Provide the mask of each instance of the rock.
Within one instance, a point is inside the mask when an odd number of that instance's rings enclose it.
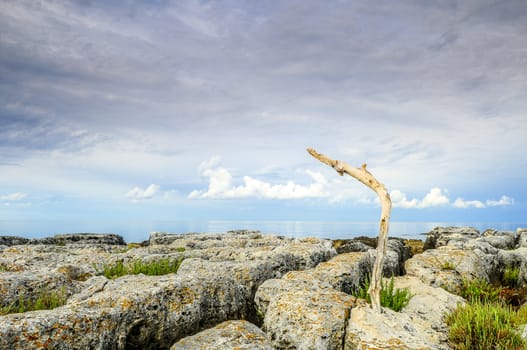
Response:
[[[69,234],[58,234],[53,237],[37,238],[30,239],[14,236],[0,236],[0,245],[12,246],[17,245],[24,245],[28,244],[35,245],[51,245],[78,244],[92,244],[115,245],[124,245],[126,244],[122,236],[115,234],[80,233],[73,233]]]
[[[171,243],[132,248],[109,244],[98,244],[89,237],[73,238],[66,245],[46,245],[42,244],[7,246],[0,255],[0,290],[11,297],[1,299],[5,303],[15,300],[17,293],[31,297],[31,286],[45,284],[58,288],[65,288],[71,295],[65,305],[55,309],[0,316],[0,349],[7,348],[16,350],[44,348],[63,349],[147,349],[168,348],[180,339],[228,320],[239,319],[257,319],[253,298],[258,287],[268,279],[280,277],[293,269],[312,268],[336,255],[330,241],[317,239],[293,239],[245,231],[235,231],[227,234],[183,235]],[[127,262],[178,258],[186,256],[177,274],[158,276],[125,276],[110,280],[98,275],[104,265],[111,265],[119,261]]]
[[[311,349],[315,350],[322,349],[329,350],[342,349],[346,326],[350,311],[355,305],[355,298],[344,293],[329,289],[322,289],[314,291],[295,290],[278,294],[269,304],[264,320],[264,328],[275,349]]]
[[[427,235],[424,245],[424,249],[432,249],[449,244],[457,244],[458,246],[471,239],[478,238],[480,235],[479,231],[475,228],[471,227],[437,227],[430,231]]]
[[[180,340],[171,347],[170,350],[231,350],[235,349],[244,350],[274,350],[265,333],[255,325],[245,321],[227,321],[207,330],[201,332],[195,335],[184,338]]]
[[[101,291],[85,299],[68,303],[66,306],[50,310],[3,316],[0,325],[0,349],[35,349],[43,346],[54,349],[149,349],[168,348],[178,339],[186,335],[194,333],[203,327],[209,327],[229,319],[243,318],[246,312],[245,290],[233,280],[224,276],[206,280],[196,276],[167,275],[163,276],[146,276],[139,275],[123,277],[108,282]]]
[[[527,247],[527,228],[517,228],[518,246],[521,247]]]
[[[478,240],[488,243],[495,248],[500,249],[514,249],[517,244],[517,236],[514,232],[508,231],[486,230]]]
[[[429,286],[421,282],[418,277],[406,276],[403,276],[394,278],[394,287],[401,289],[407,288],[412,296],[408,304],[401,312],[410,316],[412,324],[418,324],[420,328],[424,330],[422,335],[427,343],[441,345],[441,347],[446,347],[447,341],[446,331],[447,327],[444,321],[444,315],[452,312],[460,304],[464,303],[463,298],[448,292],[442,288]]]
[[[0,245],[6,246],[21,245],[29,243],[29,239],[21,237],[15,236],[0,236]]]
[[[371,270],[370,262],[364,258],[364,253],[349,253],[338,255],[326,262],[320,263],[317,268],[297,271],[292,271],[284,275],[283,280],[290,280],[292,279],[297,280],[327,283],[335,289],[347,293],[351,293],[351,291],[357,289],[365,280],[366,276],[365,272]]]
[[[409,315],[392,311],[393,310],[383,308],[383,313],[376,313],[372,312],[371,307],[362,300],[356,307],[352,308],[346,331],[344,347],[341,345],[340,349],[349,350],[362,349],[360,350],[403,349],[407,350],[438,349],[448,349],[448,347],[442,346],[429,342],[427,338],[422,336],[427,331],[419,324],[414,323],[412,319]]]
[[[56,244],[69,244],[73,243],[80,244],[92,244],[115,245],[127,245],[122,236],[115,234],[108,233],[108,234],[82,233],[74,233],[72,234],[58,234],[54,236]]]
[[[288,272],[280,279],[270,279],[264,282],[258,289],[255,296],[255,303],[261,316],[265,316],[269,302],[281,293],[295,290],[308,292],[310,291],[317,292],[322,289],[333,289],[350,294],[352,290],[356,289],[364,282],[365,276],[362,272],[367,269],[362,253],[349,253],[337,255],[327,262],[322,262],[312,269]]]
[[[460,249],[453,245],[448,245],[433,249],[425,250],[422,254],[417,255],[406,261],[405,266],[407,275],[416,277],[426,284],[436,287],[443,287],[452,290],[457,290],[461,285],[463,278],[478,278],[490,281],[489,272],[495,271],[497,262],[488,259],[490,256],[486,254],[478,255],[475,251]]]
[[[267,311],[269,303],[279,294],[295,290],[300,290],[308,292],[315,292],[321,289],[332,289],[332,287],[329,283],[321,281],[315,278],[297,279],[290,279],[286,277],[281,279],[270,279],[264,282],[258,289],[255,295],[255,303],[257,307],[257,313],[261,320],[263,320]],[[308,275],[305,277],[313,277],[313,275]]]

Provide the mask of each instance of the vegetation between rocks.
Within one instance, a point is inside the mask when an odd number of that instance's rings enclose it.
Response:
[[[515,350],[526,349],[527,344],[520,336],[520,325],[527,323],[527,311],[525,308],[515,311],[511,306],[498,303],[476,301],[474,302],[459,306],[453,312],[447,316],[446,321],[449,328],[448,337],[452,348],[456,350],[482,350],[486,349],[507,350]]]
[[[184,258],[180,257],[176,259],[165,258],[149,262],[144,262],[138,259],[125,263],[121,260],[113,264],[103,264],[102,269],[96,266],[95,267],[97,273],[111,279],[117,278],[126,275],[134,275],[141,274],[155,276],[163,275],[171,273],[177,273],[178,270]]]
[[[503,275],[501,286],[494,286],[482,279],[463,280],[460,288],[456,293],[467,300],[467,304],[458,306],[453,312],[447,315],[446,322],[449,328],[448,333],[449,341],[453,349],[458,350],[481,349],[512,350],[527,349],[527,342],[521,336],[520,326],[527,323],[527,307],[516,309],[511,305],[511,300],[506,298],[504,291],[509,289],[502,287],[518,286],[519,269],[511,268],[506,268]]]
[[[381,306],[386,307],[393,310],[397,312],[401,311],[409,302],[412,296],[408,288],[400,289],[394,287],[394,278],[393,275],[387,285],[385,284],[384,280],[381,280],[381,290],[380,294],[381,302]],[[368,291],[370,284],[370,280],[371,279],[367,278],[364,284],[356,291],[352,293],[355,297],[365,299],[369,303],[371,303],[370,295],[369,295]]]
[[[41,287],[38,292],[36,298],[32,298],[21,294],[18,299],[9,305],[0,308],[0,315],[4,315],[14,313],[21,313],[30,311],[54,309],[54,308],[65,305],[68,296],[64,288],[56,289],[51,289],[47,287]]]

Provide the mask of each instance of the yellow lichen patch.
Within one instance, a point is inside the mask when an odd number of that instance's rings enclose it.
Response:
[[[180,311],[185,305],[194,303],[196,299],[196,293],[192,289],[185,287],[178,291],[176,291],[176,300],[173,301],[169,303],[169,310],[174,311]]]
[[[403,241],[405,246],[409,247],[411,251],[412,256],[418,254],[423,253],[424,243],[422,240],[412,239],[406,239],[404,240]]]

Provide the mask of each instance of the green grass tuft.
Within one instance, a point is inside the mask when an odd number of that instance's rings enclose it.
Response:
[[[97,273],[111,279],[117,278],[126,275],[134,275],[141,274],[153,276],[157,276],[172,273],[177,273],[183,259],[183,257],[176,258],[178,259],[164,258],[156,261],[144,262],[141,260],[133,260],[126,264],[121,260],[111,265],[104,264],[101,271],[96,267]]]
[[[502,285],[507,287],[510,288],[515,288],[519,287],[519,281],[520,269],[517,267],[506,267],[503,272],[502,279]]]
[[[472,303],[476,302],[489,303],[495,303],[499,301],[499,297],[501,289],[500,287],[496,287],[492,285],[484,279],[463,279],[460,289],[454,293],[459,295],[468,301]]]
[[[456,266],[454,263],[450,261],[447,261],[443,263],[441,267],[442,270],[455,270]]]
[[[394,277],[392,276],[387,286],[382,279],[381,282],[381,289],[380,296],[381,306],[386,307],[398,312],[404,308],[409,302],[412,296],[408,288],[400,289],[394,287]],[[371,299],[368,291],[370,284],[370,278],[368,278],[362,286],[356,291],[351,294],[358,298],[365,299],[369,303],[371,303]]]
[[[54,308],[65,305],[68,296],[64,288],[57,290],[49,289],[45,287],[40,288],[36,298],[30,298],[22,295],[14,302],[7,306],[0,308],[0,315],[4,315],[14,313],[21,313],[30,311],[54,309]]]
[[[450,314],[446,318],[446,322],[449,328],[448,332],[448,336],[450,344],[454,350],[482,350],[487,349],[506,350],[527,349],[527,343],[520,337],[519,326],[527,322],[527,313],[515,311],[509,306],[495,303],[476,301],[463,306],[459,306]]]

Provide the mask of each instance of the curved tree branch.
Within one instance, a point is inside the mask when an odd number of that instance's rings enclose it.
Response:
[[[391,211],[391,199],[384,185],[375,178],[366,168],[366,164],[363,164],[361,168],[352,167],[342,161],[334,160],[320,153],[311,148],[306,149],[313,157],[335,169],[341,176],[345,173],[353,177],[377,193],[379,197],[381,205],[381,212],[376,259],[374,263],[370,287],[368,291],[370,295],[372,303],[372,307],[375,312],[381,313],[380,297],[382,273],[388,235],[390,213]]]

